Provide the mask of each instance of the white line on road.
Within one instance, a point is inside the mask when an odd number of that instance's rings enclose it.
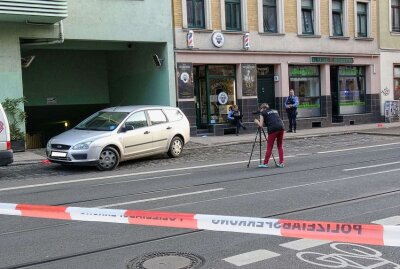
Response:
[[[158,197],[145,199],[132,201],[120,203],[111,204],[100,206],[98,207],[101,208],[111,207],[118,206],[132,204],[147,202],[160,200],[172,198],[187,196],[192,195],[200,194],[204,193],[213,192],[224,190],[224,188],[215,188],[217,189],[212,189],[194,192],[178,194],[177,195],[173,195]]]
[[[371,222],[375,224],[388,225],[400,225],[400,216],[393,216],[391,217],[390,217],[374,221]]]
[[[141,172],[125,174],[108,176],[80,179],[64,181],[46,183],[30,185],[20,186],[15,187],[1,188],[0,191],[1,192],[13,190],[25,189],[41,187],[59,185],[76,183],[92,181],[107,179],[123,177],[135,176],[142,175],[162,173],[180,171],[197,169],[214,167],[227,166],[234,164],[248,163],[248,160],[244,161],[241,161],[222,163],[213,164],[197,166],[186,167],[169,169]],[[285,156],[285,158],[291,158],[296,156]],[[258,159],[250,161],[254,162],[258,162],[260,160]]]
[[[353,148],[341,149],[329,151],[319,152],[316,153],[320,154],[334,153],[336,152],[351,151],[361,149],[372,148],[386,146],[396,145],[400,144],[400,142],[394,142],[396,143],[391,143],[376,145],[360,147]]]
[[[280,254],[266,250],[262,249],[253,251],[245,253],[244,253],[234,256],[229,257],[224,259],[223,260],[229,263],[233,264],[237,266],[241,266],[250,264],[268,259],[280,256]]]
[[[132,182],[145,181],[153,179],[156,179],[167,178],[180,176],[191,175],[191,173],[185,173],[181,174],[177,174],[164,176],[160,176],[147,178],[139,179],[129,180],[123,181],[111,182],[100,184],[92,185],[92,187],[102,186],[107,185],[111,185],[125,183]]]
[[[386,166],[394,164],[399,164],[400,162],[399,160],[399,162],[383,163],[384,164],[373,165],[361,167],[347,169],[343,169],[343,171],[351,171],[365,169],[377,167],[384,166]]]
[[[304,184],[291,186],[263,191],[247,193],[240,194],[229,196],[222,197],[206,200],[188,203],[179,204],[175,205],[156,208],[157,210],[162,209],[181,206],[191,205],[206,202],[210,202],[220,200],[242,197],[251,195],[260,194],[277,191],[287,190],[292,189],[305,187],[322,184],[341,181],[363,177],[369,177],[367,176],[382,174],[395,172],[400,171],[400,169],[395,169],[391,170],[383,171],[378,172],[365,174],[334,179]]]
[[[281,244],[279,245],[281,246],[290,249],[299,251],[314,247],[326,244],[332,242],[330,241],[324,240],[320,240],[302,239],[298,239],[300,240],[296,240]]]

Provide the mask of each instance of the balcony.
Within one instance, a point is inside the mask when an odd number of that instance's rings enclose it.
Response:
[[[42,23],[46,23],[53,24],[60,21],[64,19],[68,16],[67,1],[68,0],[5,0],[0,0],[0,22],[21,22]]]

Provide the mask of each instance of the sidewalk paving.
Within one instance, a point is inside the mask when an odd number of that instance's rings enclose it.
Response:
[[[309,137],[327,136],[344,134],[357,133],[379,135],[400,136],[400,122],[393,122],[391,123],[380,123],[331,127],[307,129],[303,130],[298,130],[297,133],[285,133],[284,139],[297,139]],[[245,143],[252,143],[255,139],[256,133],[245,133],[238,136],[234,135],[214,136],[191,137],[191,141],[185,146],[185,149],[192,149],[225,145],[231,145]],[[24,152],[14,152],[14,162],[10,165],[17,165],[38,163],[46,160],[45,149],[35,149],[31,150],[27,150]]]

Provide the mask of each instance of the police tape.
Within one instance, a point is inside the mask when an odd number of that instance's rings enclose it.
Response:
[[[400,226],[383,225],[375,224],[356,224],[344,223],[281,219],[215,215],[194,214],[188,213],[133,210],[72,207],[23,204],[0,203],[0,215],[9,215],[40,218],[68,220],[83,221],[117,223],[179,228],[257,234],[282,236],[287,237],[334,241],[365,244],[388,246],[400,246]]]

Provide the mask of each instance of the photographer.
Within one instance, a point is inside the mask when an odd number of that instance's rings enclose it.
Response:
[[[260,128],[267,127],[268,134],[267,143],[267,148],[263,164],[258,165],[261,168],[268,168],[268,164],[272,151],[275,140],[277,140],[277,145],[279,156],[279,163],[275,165],[280,168],[284,168],[284,156],[283,145],[284,127],[283,122],[279,116],[278,112],[269,108],[268,104],[263,103],[260,107],[260,120],[256,119],[254,121]]]
[[[287,132],[292,132],[296,133],[296,122],[297,112],[297,108],[299,104],[299,100],[298,97],[294,95],[294,90],[292,89],[290,89],[289,94],[285,101],[285,106],[289,121],[289,128]]]

